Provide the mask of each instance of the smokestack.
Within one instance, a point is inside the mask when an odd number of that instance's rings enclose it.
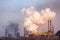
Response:
[[[50,32],[50,20],[48,20],[48,32]]]
[[[52,24],[52,20],[50,20],[50,31],[51,33]]]
[[[9,30],[5,29],[5,37],[9,36],[8,35],[8,31]]]
[[[51,32],[52,21],[50,20],[48,20],[48,32]]]
[[[48,32],[53,32],[54,34],[54,28],[52,24],[52,20],[48,20]]]
[[[15,33],[16,37],[20,37],[18,30],[18,24],[16,24],[15,31]]]
[[[18,32],[18,25],[16,25],[15,29],[15,33]]]
[[[29,32],[26,28],[25,26],[24,28],[24,37],[28,37],[29,35],[28,34]]]
[[[24,29],[24,36],[28,33],[25,31],[27,31],[25,26]]]

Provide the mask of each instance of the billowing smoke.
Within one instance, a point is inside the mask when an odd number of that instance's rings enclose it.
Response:
[[[32,5],[30,8],[23,8],[21,11],[25,17],[24,24],[24,25],[28,31],[34,31],[32,30],[36,31],[37,31],[37,30],[39,26],[39,25],[44,24],[49,20],[55,19],[53,18],[57,15],[56,14],[53,10],[52,12],[50,8],[46,8],[46,9],[40,11],[40,12],[36,10]]]

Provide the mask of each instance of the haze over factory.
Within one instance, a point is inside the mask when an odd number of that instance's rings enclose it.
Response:
[[[47,32],[53,30],[54,34],[55,33],[59,30],[60,30],[60,24],[59,20],[60,22],[59,16],[60,18],[60,7],[59,3],[60,5],[60,0],[3,0],[5,1],[0,0],[0,36],[6,36],[6,32],[8,35],[10,33],[14,36],[16,36],[15,33],[19,34],[20,36],[24,36],[24,29],[26,26],[26,30],[34,32],[34,31],[37,32],[35,31],[43,32]],[[54,27],[49,27],[52,25]],[[37,4],[38,4],[38,5],[37,6]],[[17,27],[17,28],[16,29],[16,27]],[[7,30],[8,30],[8,31],[7,32]],[[12,32],[12,30],[13,30],[13,31]]]

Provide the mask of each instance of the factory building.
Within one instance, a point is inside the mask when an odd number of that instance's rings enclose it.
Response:
[[[48,31],[46,32],[41,32],[37,31],[36,33],[33,29],[33,32],[26,30],[26,28],[24,28],[24,35],[31,35],[29,34],[38,35],[55,35],[54,32],[54,27],[52,23],[52,20],[48,20],[48,25],[47,23],[48,27]]]
[[[18,24],[12,23],[9,25],[8,26],[5,30],[5,37],[19,37],[20,35],[18,31],[19,31],[18,28]]]

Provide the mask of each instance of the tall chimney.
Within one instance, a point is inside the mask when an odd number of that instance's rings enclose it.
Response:
[[[26,27],[24,27],[24,37],[26,34]]]
[[[54,28],[52,24],[52,20],[48,20],[48,32],[54,32]]]
[[[48,20],[48,32],[50,32],[50,20]]]
[[[15,33],[16,37],[20,37],[18,30],[18,24],[16,24],[15,31]]]
[[[6,29],[5,29],[5,36],[6,38],[8,34],[8,30]]]

